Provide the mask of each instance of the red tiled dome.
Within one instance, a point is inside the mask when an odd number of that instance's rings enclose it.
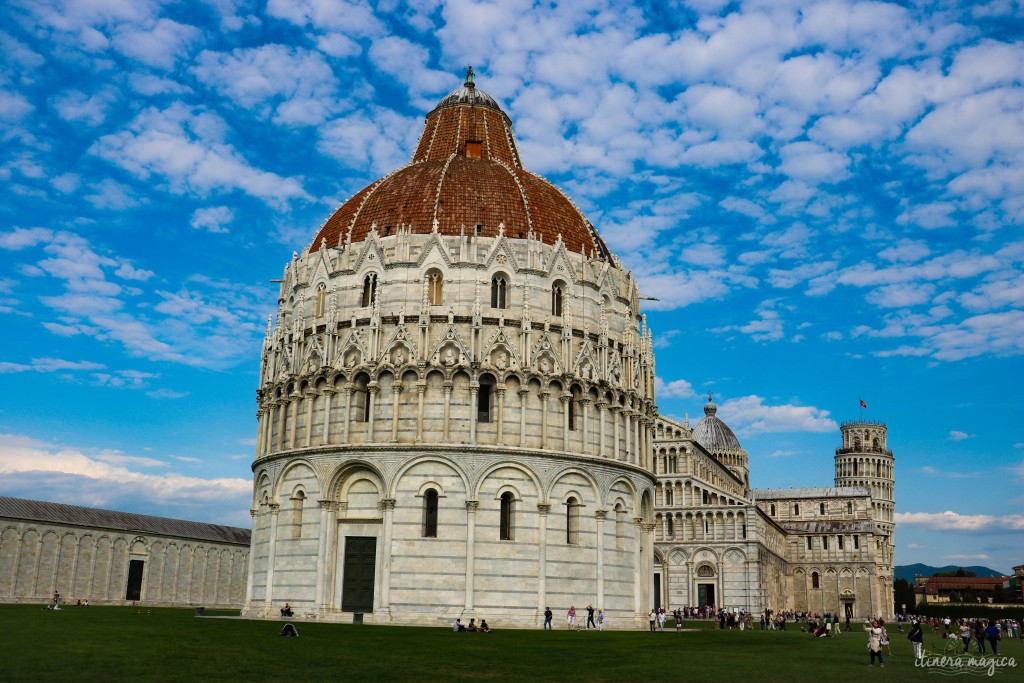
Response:
[[[469,81],[463,87],[446,96],[428,116],[412,162],[356,193],[327,220],[309,248],[314,252],[324,243],[331,248],[349,241],[362,242],[375,224],[380,235],[387,235],[401,226],[415,233],[431,233],[435,219],[441,234],[497,236],[502,222],[508,237],[526,237],[529,233],[551,245],[560,234],[568,250],[607,257],[607,248],[589,221],[558,188],[523,168],[510,121],[491,96],[476,89]]]

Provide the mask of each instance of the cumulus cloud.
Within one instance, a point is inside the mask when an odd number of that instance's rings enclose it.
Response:
[[[966,515],[947,510],[940,513],[912,512],[898,512],[893,516],[896,523],[902,525],[914,525],[936,530],[977,532],[984,531],[994,532],[1001,531],[1024,531],[1024,515],[1017,514],[999,515]]]
[[[287,178],[251,166],[234,147],[226,142],[227,126],[219,116],[180,104],[175,104],[165,109],[149,108],[137,116],[124,131],[101,137],[90,149],[91,153],[120,167],[142,180],[154,177],[166,181],[169,191],[203,197],[214,191],[242,191],[276,206],[282,206],[291,200],[309,198],[300,181],[294,178]]]
[[[830,432],[838,429],[838,425],[830,416],[829,411],[809,406],[802,406],[790,404],[768,405],[761,396],[749,395],[724,401],[719,407],[718,415],[737,432],[744,434],[790,432]]]
[[[0,489],[5,495],[22,496],[30,490],[34,498],[81,505],[107,507],[164,516],[243,525],[247,519],[252,484],[248,478],[202,478],[174,472],[169,463],[149,457],[106,451],[92,452],[72,446],[51,443],[18,434],[2,434],[0,439]]]
[[[681,379],[669,381],[667,382],[659,377],[655,377],[655,395],[660,398],[691,398],[697,395],[689,381]]]
[[[225,233],[229,232],[228,225],[235,219],[235,213],[229,206],[215,206],[211,207],[200,208],[193,212],[190,224],[193,228],[204,230],[211,233]]]

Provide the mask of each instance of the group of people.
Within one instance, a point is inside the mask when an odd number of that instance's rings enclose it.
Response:
[[[566,616],[566,622],[568,630],[588,630],[592,628],[602,631],[605,621],[605,615],[603,610],[596,610],[592,605],[588,605],[586,609],[587,614],[585,626],[580,624],[577,620],[577,613],[574,605],[568,609]],[[544,613],[543,630],[552,630],[553,613],[550,607],[546,607]]]
[[[475,618],[470,618],[469,623],[464,625],[461,621],[461,618],[456,618],[452,627],[453,632],[480,632],[487,633],[491,630],[485,619],[481,619],[480,625],[476,625]]]

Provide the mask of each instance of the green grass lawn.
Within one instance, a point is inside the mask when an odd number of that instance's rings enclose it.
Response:
[[[242,681],[545,681],[670,681],[677,683],[700,681],[894,681],[941,680],[935,673],[914,667],[910,643],[894,629],[891,634],[893,653],[884,670],[869,668],[865,635],[859,631],[819,640],[801,632],[717,631],[704,622],[686,622],[700,631],[687,633],[634,631],[580,632],[500,629],[489,634],[453,633],[449,629],[342,625],[294,621],[301,636],[295,640],[277,636],[283,623],[195,617],[192,610],[154,609],[150,615],[125,607],[69,607],[60,612],[42,611],[38,605],[0,605],[1,681],[192,681],[203,679]],[[1024,661],[1024,644],[1004,639],[1000,652]],[[1021,680],[1024,663],[997,676],[1005,680]],[[925,645],[935,648],[940,641],[929,634]]]

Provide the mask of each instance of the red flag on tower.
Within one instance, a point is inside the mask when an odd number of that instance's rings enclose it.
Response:
[[[867,405],[865,401],[861,399],[859,401],[861,409],[862,408],[867,408]]]

